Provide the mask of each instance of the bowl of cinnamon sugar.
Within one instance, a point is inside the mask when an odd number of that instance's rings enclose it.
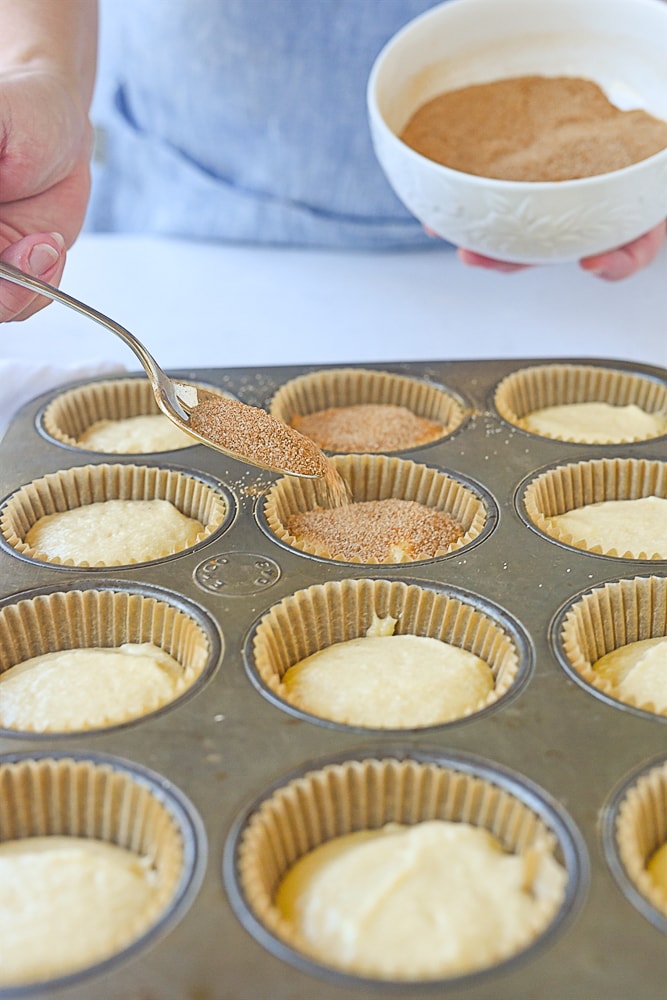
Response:
[[[657,0],[448,0],[414,19],[389,40],[376,59],[369,77],[367,99],[371,135],[378,160],[397,195],[423,225],[453,244],[499,260],[530,264],[572,261],[621,246],[655,227],[667,214],[667,3]]]

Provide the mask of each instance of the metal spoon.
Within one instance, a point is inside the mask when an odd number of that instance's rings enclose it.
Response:
[[[190,418],[194,409],[202,404],[220,402],[220,396],[197,385],[168,377],[142,343],[124,327],[94,308],[40,279],[28,274],[11,264],[0,261],[0,277],[59,302],[95,321],[115,333],[135,354],[148,375],[157,404],[162,412],[177,426],[202,443],[233,458],[269,471],[312,479],[321,478],[322,472],[310,473],[302,471],[297,467],[285,468],[223,446],[220,442],[202,434],[192,428]],[[316,458],[319,451],[313,442],[289,428],[288,433],[293,436],[295,443],[300,441],[310,450],[314,449]],[[252,411],[257,409],[239,404],[245,410]],[[278,423],[266,413],[266,420]],[[265,433],[271,434],[270,423]],[[273,448],[272,455],[278,453]],[[284,432],[281,424],[278,429]]]

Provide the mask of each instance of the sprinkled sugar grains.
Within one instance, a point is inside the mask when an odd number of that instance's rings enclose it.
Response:
[[[322,478],[329,506],[292,514],[284,525],[295,538],[301,537],[329,552],[333,558],[385,562],[398,562],[430,558],[446,550],[464,534],[461,524],[444,512],[413,501],[396,498],[350,503],[348,488],[334,467],[315,443],[264,410],[227,397],[217,397],[202,402],[193,409],[190,420],[193,430],[229,451],[271,468],[298,475],[315,476]]]
[[[330,552],[334,558],[368,561],[398,562],[430,558],[445,551],[464,534],[463,527],[446,512],[424,506],[416,501],[391,498],[389,499],[358,502],[331,509],[319,509],[293,514],[287,519],[285,527],[296,538],[304,538]]]

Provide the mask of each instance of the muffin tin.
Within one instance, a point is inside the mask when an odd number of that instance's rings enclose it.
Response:
[[[5,539],[0,545],[0,596],[3,614],[15,603],[54,593],[69,595],[96,589],[158,598],[196,622],[209,635],[210,655],[203,681],[166,709],[112,730],[48,737],[4,732],[0,737],[0,767],[20,757],[109,761],[132,777],[137,769],[186,806],[198,836],[191,838],[196,874],[176,911],[165,917],[165,935],[148,935],[121,955],[69,981],[68,998],[111,1000],[146,994],[159,1000],[192,996],[290,1000],[435,995],[461,1000],[554,998],[624,1000],[629,995],[652,1000],[664,989],[665,920],[634,884],[615,845],[616,813],[634,776],[665,761],[665,718],[623,704],[594,689],[570,665],[559,633],[568,612],[596,587],[656,578],[655,592],[664,593],[667,559],[620,558],[585,551],[551,540],[533,526],[522,502],[528,484],[547,469],[599,460],[649,463],[653,470],[666,461],[666,437],[615,445],[578,444],[535,436],[515,426],[494,407],[494,391],[504,378],[538,363],[530,359],[361,365],[449,391],[463,413],[454,431],[437,441],[400,453],[396,460],[439,471],[475,491],[486,512],[485,526],[471,542],[433,560],[389,565],[345,563],[298,551],[275,536],[263,508],[276,477],[199,446],[140,458],[157,476],[190,475],[223,498],[226,512],[213,532],[190,549],[149,563],[109,567],[73,567],[34,561]],[[292,780],[353,761],[406,761],[492,782],[545,824],[569,873],[566,903],[535,947],[481,974],[424,984],[381,983],[333,973],[299,955],[252,911],[239,875],[239,845],[258,808]],[[463,719],[422,730],[378,731],[327,724],[281,703],[278,687],[257,673],[252,644],[264,618],[308,588],[358,589],[361,581],[392,593],[404,587],[429,591],[506,631],[518,654],[517,678],[494,705]],[[77,467],[109,465],[109,456],[60,445],[43,426],[44,413],[63,389],[31,401],[17,414],[0,445],[0,508],[24,486]],[[200,370],[186,374],[264,408],[290,380],[324,368],[294,367]],[[667,375],[663,369],[606,360],[540,360],[539,365],[583,365],[640,379],[651,399],[665,396]],[[0,990],[0,996],[45,996],[53,987],[46,986]],[[114,466],[138,465],[136,456],[114,455]],[[358,822],[377,823],[383,819],[371,807]],[[0,657],[7,657],[12,640],[0,633]]]

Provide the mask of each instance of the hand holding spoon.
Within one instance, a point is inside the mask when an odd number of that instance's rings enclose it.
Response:
[[[260,408],[250,406],[230,397],[216,394],[196,384],[170,378],[138,339],[121,325],[97,310],[44,281],[26,273],[13,265],[0,261],[0,277],[59,302],[95,321],[113,332],[133,351],[148,375],[158,407],[177,426],[202,443],[233,458],[269,471],[305,478],[317,479],[327,477],[328,459],[314,442]]]

